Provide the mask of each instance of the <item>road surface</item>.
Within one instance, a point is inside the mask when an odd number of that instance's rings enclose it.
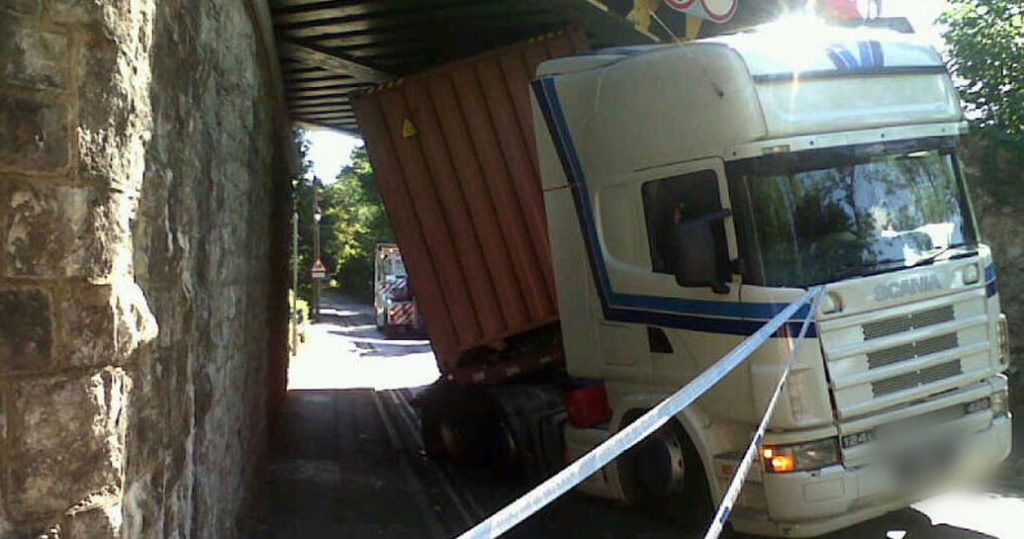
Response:
[[[376,332],[372,308],[329,294],[324,298],[321,322],[310,327],[306,345],[291,363],[288,402],[272,443],[270,460],[263,471],[251,518],[245,523],[245,536],[253,539],[379,537],[452,537],[510,501],[530,486],[480,470],[457,469],[424,456],[416,427],[416,410],[407,402],[417,389],[434,381],[439,376],[428,341],[388,339]],[[1004,484],[999,493],[961,491],[926,500],[908,509],[829,535],[828,539],[880,538],[895,539],[947,539],[1024,538],[1024,499]],[[657,516],[572,492],[514,529],[509,537],[700,538],[704,530],[683,530]],[[750,536],[727,532],[725,536],[738,539]]]

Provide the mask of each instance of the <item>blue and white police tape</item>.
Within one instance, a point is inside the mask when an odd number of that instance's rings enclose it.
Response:
[[[815,299],[821,290],[819,286],[808,291],[784,309],[726,355],[679,390],[583,456],[527,493],[461,535],[458,539],[474,539],[498,537],[556,499],[664,425],[668,421],[722,379],[767,340],[803,306]]]
[[[795,342],[791,344],[790,354],[760,423],[720,503],[717,511],[704,537],[706,539],[717,539],[730,515],[755,457],[759,454],[767,426],[773,414],[786,381],[798,356],[798,352],[823,294],[823,286],[811,290],[814,294],[810,308]]]

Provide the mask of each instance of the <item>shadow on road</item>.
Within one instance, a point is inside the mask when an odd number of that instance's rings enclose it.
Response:
[[[849,528],[821,536],[820,539],[873,539],[877,538],[886,539],[1000,539],[995,536],[969,529],[952,526],[948,524],[934,524],[929,516],[915,509],[907,509],[893,512],[881,517]],[[732,533],[726,537],[734,539],[760,539],[760,537],[737,533]]]
[[[636,509],[627,509],[610,502],[590,498],[571,492],[547,509],[520,525],[507,535],[511,538],[542,538],[580,537],[663,539],[703,539],[705,529],[683,529]],[[849,528],[821,536],[820,539],[1014,539],[1022,535],[991,535],[970,529],[932,521],[926,514],[914,509],[904,509]],[[767,539],[762,537],[726,530],[721,537],[731,539]]]
[[[411,500],[416,493],[401,472],[400,456],[389,444],[387,432],[379,420],[373,402],[373,389],[348,389],[344,390],[294,390],[289,392],[288,402],[279,420],[268,464],[259,472],[259,485],[249,519],[245,522],[242,537],[249,539],[329,539],[365,537],[382,538],[431,537],[431,530],[421,513],[412,506],[396,509],[395,500]]]

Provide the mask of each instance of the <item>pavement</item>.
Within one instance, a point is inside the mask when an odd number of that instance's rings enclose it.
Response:
[[[429,519],[416,508],[417,490],[403,470],[402,455],[392,447],[387,428],[378,411],[374,392],[390,388],[422,386],[433,382],[439,375],[428,341],[389,341],[375,330],[372,306],[361,305],[326,293],[319,322],[308,327],[306,343],[290,363],[288,400],[270,445],[271,458],[262,473],[253,513],[244,533],[253,539],[381,537],[429,537],[434,535]]]
[[[415,431],[415,411],[407,405],[408,397],[440,376],[427,340],[388,339],[375,330],[372,308],[333,294],[325,294],[320,322],[309,327],[307,342],[290,365],[288,402],[277,427],[250,516],[244,525],[243,537],[256,539],[380,537],[452,537],[515,498],[530,486],[481,470],[460,469],[426,458]],[[893,539],[1024,539],[1024,489],[1003,484],[997,488],[958,491],[930,499],[872,521],[829,535],[828,539],[880,538]],[[509,537],[585,537],[698,538],[704,530],[682,530],[652,514],[571,492],[509,533]],[[738,539],[750,537],[727,532],[725,536]]]

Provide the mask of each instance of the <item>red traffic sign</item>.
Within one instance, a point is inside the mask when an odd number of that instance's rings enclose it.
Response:
[[[326,278],[327,269],[323,262],[318,258],[313,264],[311,270],[311,274],[312,278],[317,279],[321,279]]]

